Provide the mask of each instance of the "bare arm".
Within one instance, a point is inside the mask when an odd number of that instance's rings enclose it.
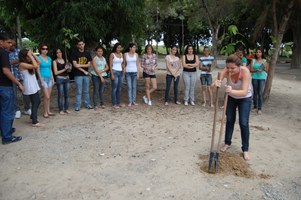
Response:
[[[137,73],[137,79],[139,79],[140,71],[140,62],[139,57],[137,53],[135,53],[136,59]]]
[[[113,60],[114,56],[113,53],[111,53],[109,59],[109,65],[111,77],[111,80],[114,80],[114,75],[112,67],[113,67]]]

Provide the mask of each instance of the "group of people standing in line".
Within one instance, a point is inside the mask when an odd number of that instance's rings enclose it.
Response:
[[[57,101],[60,114],[70,114],[69,108],[70,74],[72,69],[76,90],[75,111],[80,111],[83,96],[86,109],[97,109],[105,107],[104,98],[105,79],[111,77],[111,99],[113,108],[121,108],[121,91],[124,74],[127,82],[128,106],[137,106],[137,81],[140,77],[140,68],[144,69],[142,74],[145,81],[145,94],[143,98],[144,103],[151,106],[152,102],[151,94],[157,89],[156,75],[155,71],[158,65],[158,59],[151,45],[147,45],[141,60],[136,52],[137,45],[131,42],[125,54],[121,53],[122,47],[120,43],[115,44],[107,62],[104,56],[104,49],[101,45],[95,48],[96,55],[93,60],[89,52],[85,51],[85,43],[81,39],[77,43],[77,50],[72,53],[69,63],[61,49],[56,49],[52,60],[47,54],[48,46],[42,43],[39,48],[40,55],[36,56],[30,49],[23,49],[17,52],[14,41],[10,40],[3,33],[0,38],[1,56],[1,79],[0,84],[1,106],[1,123],[2,143],[5,144],[21,140],[21,137],[11,136],[14,131],[12,125],[14,116],[19,117],[20,108],[18,99],[12,100],[19,89],[23,94],[25,113],[30,115],[34,127],[43,126],[39,123],[37,114],[40,101],[39,91],[42,87],[44,108],[43,117],[48,118],[55,115],[50,109],[50,102],[52,87],[56,82],[58,93]],[[226,66],[221,72],[220,78],[212,81],[212,71],[215,67],[214,57],[210,56],[208,47],[204,47],[204,55],[199,57],[195,54],[193,46],[188,44],[181,59],[179,55],[177,46],[171,46],[170,54],[165,57],[167,74],[166,75],[166,87],[164,97],[164,105],[169,106],[169,93],[172,82],[174,89],[174,96],[173,100],[175,104],[181,104],[178,95],[178,87],[181,76],[183,77],[185,89],[184,94],[184,105],[195,105],[195,90],[197,79],[197,69],[201,70],[200,78],[202,86],[203,106],[206,106],[206,93],[209,92],[209,105],[213,108],[213,98],[211,87],[221,87],[221,83],[224,78],[230,77],[229,84],[225,86],[229,96],[226,111],[227,117],[225,139],[225,145],[219,150],[224,151],[230,148],[236,115],[236,108],[238,108],[239,120],[241,131],[243,158],[249,160],[248,150],[249,146],[249,117],[252,102],[260,115],[262,111],[262,94],[267,74],[267,63],[263,56],[263,52],[260,48],[255,50],[255,57],[247,69],[246,60],[243,56],[240,49],[226,59]],[[90,101],[89,91],[90,75],[93,83],[93,108]],[[4,95],[9,96],[3,89],[9,89],[13,94],[5,100]],[[15,101],[15,108],[10,104]],[[10,50],[9,54],[5,49]],[[28,107],[31,102],[31,109]]]

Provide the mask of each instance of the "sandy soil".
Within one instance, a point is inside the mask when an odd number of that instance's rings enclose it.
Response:
[[[145,199],[149,200],[168,199],[184,200],[215,199],[257,199],[301,200],[301,149],[300,145],[301,135],[301,81],[301,71],[284,68],[278,68],[274,80],[270,100],[264,107],[262,116],[252,112],[250,119],[250,149],[251,161],[246,162],[242,159],[240,148],[241,144],[239,127],[236,125],[232,146],[228,153],[221,154],[219,170],[218,174],[208,174],[207,169],[211,138],[213,118],[213,112],[209,107],[205,108],[201,106],[200,84],[198,80],[196,106],[188,106],[171,104],[167,108],[162,101],[165,84],[164,71],[158,71],[158,89],[153,100],[153,106],[148,106],[142,103],[143,87],[143,80],[139,81],[138,96],[140,105],[131,108],[125,107],[117,110],[110,108],[109,85],[106,91],[106,108],[98,111],[91,111],[86,109],[63,116],[57,115],[49,119],[39,118],[46,126],[42,128],[32,128],[27,115],[15,121],[16,135],[21,135],[24,139],[19,143],[7,145],[0,145],[0,199],[9,200],[37,199],[41,200],[64,199],[101,199],[124,200]],[[52,101],[53,110],[57,112],[55,88]],[[127,103],[125,84],[122,93],[124,103]],[[71,97],[71,108],[74,108],[74,93]],[[180,97],[183,98],[183,85],[181,85]]]

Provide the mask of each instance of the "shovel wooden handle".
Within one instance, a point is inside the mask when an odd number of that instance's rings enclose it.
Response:
[[[224,125],[226,114],[227,105],[228,101],[228,96],[229,96],[227,92],[225,94],[224,101],[223,110],[221,122],[220,132],[218,141],[217,152],[220,152],[221,144],[221,140],[224,133]],[[227,85],[229,85],[230,80],[231,76],[230,78],[230,74],[229,72],[227,79]]]
[[[215,137],[216,125],[217,115],[218,111],[218,107],[219,91],[219,87],[216,87],[215,105],[214,112],[213,125],[212,132],[212,136],[211,145],[210,152],[212,152],[214,148]],[[218,72],[217,80],[221,79],[220,78],[220,72]]]

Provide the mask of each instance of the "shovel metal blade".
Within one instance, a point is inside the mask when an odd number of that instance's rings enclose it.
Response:
[[[219,153],[215,152],[210,152],[209,165],[208,170],[209,174],[211,171],[212,165],[214,162],[214,173],[217,173],[218,167],[218,165]]]

